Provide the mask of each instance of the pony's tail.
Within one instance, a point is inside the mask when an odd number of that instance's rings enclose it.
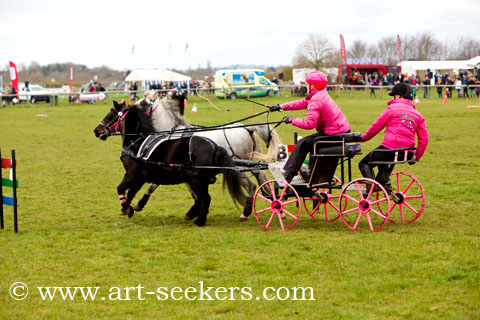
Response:
[[[229,169],[222,169],[223,177],[223,187],[224,191],[226,186],[229,193],[236,206],[238,204],[244,207],[246,202],[246,196],[241,186],[240,182],[240,178],[236,170]],[[216,153],[216,164],[221,167],[229,167],[231,168],[235,166],[235,164],[232,159],[224,148],[218,146]]]
[[[275,161],[277,157],[279,146],[281,142],[279,136],[275,130],[269,125],[259,125],[252,128],[257,131],[261,138],[266,144],[268,148],[267,154],[263,154],[258,152],[254,152],[250,153],[251,160],[262,161]]]

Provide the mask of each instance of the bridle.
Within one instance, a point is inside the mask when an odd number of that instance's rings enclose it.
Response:
[[[120,123],[123,121],[130,110],[128,109],[127,109],[123,111],[119,111],[117,112],[116,110],[112,108],[111,110],[106,116],[99,124],[100,126],[104,127],[105,131],[105,134],[108,136],[119,131],[120,129]],[[105,120],[108,119],[107,121]]]

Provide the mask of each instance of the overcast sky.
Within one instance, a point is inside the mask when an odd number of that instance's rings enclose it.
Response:
[[[409,35],[429,31],[442,41],[464,36],[480,40],[480,0],[433,1],[414,0],[392,1],[361,1],[357,0],[329,1],[316,0],[286,1],[243,0],[238,1],[182,0],[171,1],[153,0],[79,1],[57,0],[0,0],[0,65],[3,69],[11,59],[17,66],[35,61],[43,65],[59,62],[70,62],[95,67],[104,65],[119,70],[155,67],[185,69],[207,66],[208,60],[214,68],[236,64],[273,65],[290,65],[296,48],[311,33],[323,34],[336,46],[340,47],[339,34],[344,36],[347,49],[354,40],[360,39],[372,44],[383,36]]]

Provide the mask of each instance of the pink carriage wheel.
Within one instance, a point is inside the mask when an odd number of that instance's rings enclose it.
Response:
[[[324,212],[325,218],[326,221],[331,222],[335,221],[340,218],[340,211],[334,203],[338,201],[334,200],[340,198],[340,195],[333,196],[328,188],[324,188],[320,191],[314,188],[315,195],[311,197],[302,197],[303,204],[305,209],[312,219],[318,220],[314,215],[320,210]],[[341,181],[335,176],[333,178],[334,185],[342,185]]]
[[[357,228],[366,224],[371,231],[378,231],[385,225],[389,218],[390,200],[386,191],[379,183],[371,179],[364,178],[354,180],[344,186],[340,194],[339,203],[340,216],[345,225],[352,231],[357,231]],[[381,210],[377,209],[380,205]]]
[[[289,184],[284,181],[276,180],[269,180],[261,185],[256,191],[253,202],[253,210],[258,223],[266,230],[269,230],[272,225],[279,225],[283,232],[289,230],[298,222],[301,210],[300,199],[295,189]],[[280,183],[286,185],[282,190],[274,187]],[[266,196],[262,194],[261,189],[269,190],[270,194]]]
[[[393,199],[393,203],[390,212],[390,217],[397,216],[399,212],[402,223],[411,223],[415,221],[420,217],[424,210],[426,201],[425,192],[423,186],[415,176],[406,172],[399,171],[391,173],[391,182],[395,196]]]

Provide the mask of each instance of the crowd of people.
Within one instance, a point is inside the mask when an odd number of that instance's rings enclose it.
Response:
[[[437,71],[435,74],[427,72],[422,79],[418,76],[411,76],[403,74],[399,74],[395,75],[391,73],[384,75],[375,73],[366,75],[366,83],[363,75],[357,72],[348,80],[348,85],[366,85],[370,87],[370,96],[376,97],[375,92],[375,86],[391,86],[401,82],[410,84],[413,89],[414,96],[416,96],[421,84],[423,88],[423,98],[427,98],[433,94],[432,90],[433,86],[439,98],[444,97],[444,90],[447,97],[451,98],[455,89],[458,98],[473,97],[480,97],[480,80],[470,73],[466,71],[461,71],[457,74],[448,72],[443,74]]]

